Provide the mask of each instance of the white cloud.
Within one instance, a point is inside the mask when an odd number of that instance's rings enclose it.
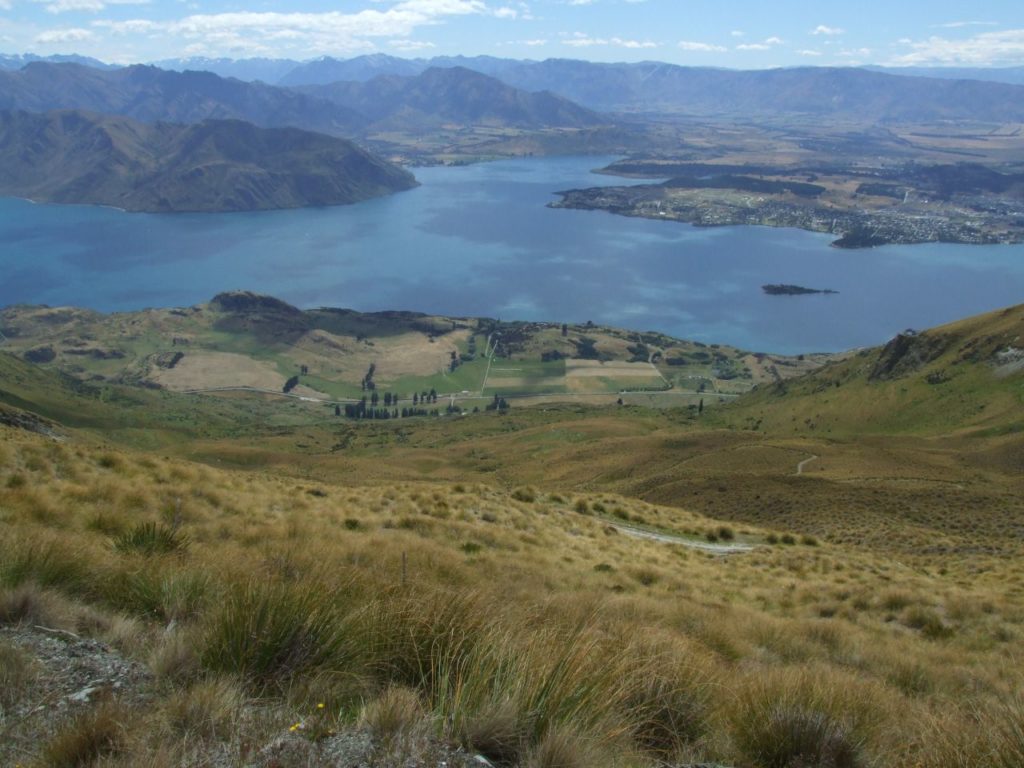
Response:
[[[151,0],[34,0],[34,2],[44,4],[47,12],[53,14],[59,14],[69,12],[88,12],[95,13],[105,10],[108,6],[119,5],[148,5]]]
[[[50,44],[70,42],[79,42],[91,39],[94,35],[90,30],[79,28],[67,28],[61,29],[46,30],[35,37],[35,42],[41,44]]]
[[[730,32],[730,36],[739,38],[745,36],[745,32],[741,30],[733,30]]]
[[[500,18],[516,19],[520,13],[516,10],[508,7],[502,7],[494,10],[493,13],[495,17]]]
[[[11,0],[0,0],[0,11],[7,11],[11,10],[12,6]]]
[[[962,65],[997,66],[1024,65],[1024,29],[1012,29],[1003,31],[982,33],[962,40],[950,40],[942,37],[934,36],[922,41],[909,42],[910,52],[896,57],[888,63],[896,65]]]
[[[627,39],[623,39],[618,37],[607,38],[594,38],[580,33],[576,33],[570,38],[562,41],[563,44],[575,47],[596,47],[601,46],[620,47],[630,49],[642,49],[657,48],[658,44],[651,41],[640,41]]]
[[[723,52],[727,50],[724,46],[692,41],[680,41],[676,46],[682,50],[694,52]]]
[[[135,19],[124,21],[97,21],[92,25],[119,35],[148,34],[181,39],[190,55],[286,55],[290,52],[307,56],[361,52],[374,49],[373,38],[387,38],[392,44],[411,37],[420,27],[438,24],[450,17],[489,14],[510,19],[514,9],[491,11],[483,0],[401,0],[381,9],[373,8],[350,13],[336,11],[319,13],[289,12],[232,12],[190,15],[176,20],[158,21]],[[111,1],[107,0],[70,0],[74,2]]]
[[[803,49],[795,51],[798,55],[808,57],[817,57],[823,55],[821,51],[810,49]]]
[[[809,34],[816,35],[834,36],[844,34],[845,30],[837,27],[830,27],[821,23]]]
[[[774,46],[780,45],[784,42],[780,37],[772,36],[758,43],[743,43],[736,46],[736,50],[743,51],[762,51],[769,50]]]
[[[933,27],[942,28],[961,28],[975,26],[998,26],[998,22],[986,21],[955,21],[940,24],[932,25]]]
[[[436,47],[434,43],[427,41],[404,40],[400,39],[390,41],[389,44],[393,49],[404,52],[415,52],[432,49]]]

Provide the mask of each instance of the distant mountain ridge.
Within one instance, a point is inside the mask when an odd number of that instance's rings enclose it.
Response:
[[[42,112],[58,109],[76,109],[123,116],[145,122],[165,121],[191,124],[208,119],[239,119],[264,127],[291,126],[337,136],[347,136],[356,133],[366,122],[365,118],[346,108],[296,92],[263,84],[223,78],[208,72],[170,72],[151,66],[135,66],[108,71],[72,64],[33,62],[16,72],[0,72],[0,109]]]
[[[210,120],[188,126],[167,123],[145,124],[127,118],[98,115],[79,111],[60,111],[41,114],[0,111],[0,193],[51,202],[105,204],[133,211],[167,212],[188,211],[218,212],[336,205],[360,201],[413,187],[417,183],[410,173],[375,157],[344,140],[293,128],[264,129],[237,120]]]
[[[433,127],[448,122],[476,125],[528,128],[557,127],[587,127],[608,123],[607,118],[548,91],[533,93],[512,87],[484,74],[462,67],[440,68],[434,67],[414,76],[379,76],[365,82],[339,82],[326,85],[310,85],[295,90],[330,101],[358,112],[371,120],[374,128],[408,129],[413,126]]]
[[[34,62],[57,63],[71,63],[101,69],[118,69],[119,65],[106,63],[94,58],[75,54],[63,55],[40,56],[35,54],[27,53],[23,54],[0,54],[0,70],[16,70]]]

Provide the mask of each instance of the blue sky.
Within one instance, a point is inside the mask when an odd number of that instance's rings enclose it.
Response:
[[[865,0],[843,3],[729,0],[347,0],[309,0],[242,2],[235,0],[0,0],[0,53],[81,53],[112,62],[131,63],[183,56],[309,58],[326,55],[342,57],[378,52],[407,57],[462,54],[539,59],[555,57],[610,61],[661,60],[680,64],[749,68],[803,65],[852,65],[856,64],[994,66],[1024,65],[1024,3],[1020,0],[965,3],[948,0]]]

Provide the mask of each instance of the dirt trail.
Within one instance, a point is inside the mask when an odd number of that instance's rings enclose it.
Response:
[[[812,455],[811,457],[804,460],[798,463],[796,472],[796,476],[799,476],[803,474],[804,467],[808,464],[820,458],[818,455]]]
[[[611,526],[618,531],[632,537],[685,546],[687,547],[717,554],[735,554],[753,551],[754,546],[740,543],[724,544],[705,542],[685,537],[650,531],[616,523]]]

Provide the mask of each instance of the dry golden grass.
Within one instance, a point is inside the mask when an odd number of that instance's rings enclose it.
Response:
[[[394,481],[365,486],[293,477],[271,471],[226,471],[165,457],[125,453],[3,429],[0,475],[0,619],[7,624],[63,612],[74,630],[107,637],[155,669],[160,698],[140,723],[117,718],[118,728],[69,725],[68,734],[97,733],[82,749],[51,745],[52,754],[120,749],[127,765],[165,744],[180,762],[198,739],[241,751],[243,741],[273,734],[320,702],[331,709],[332,725],[363,707],[365,724],[382,732],[428,732],[465,743],[496,759],[530,765],[642,765],[687,758],[754,766],[805,764],[915,766],[986,764],[952,761],[981,748],[992,765],[1012,765],[1024,674],[1014,654],[1024,621],[1020,560],[955,554],[969,536],[947,531],[953,557],[912,560],[888,550],[826,542],[767,545],[768,531],[748,523],[731,524],[609,492],[545,489],[551,486]],[[728,527],[738,540],[764,544],[749,554],[724,557],[613,532],[611,520],[702,538]],[[164,532],[178,537],[176,546],[150,546]],[[746,453],[730,438],[720,439],[726,455]],[[788,454],[764,451],[766,472]],[[236,719],[241,710],[264,715]]]

